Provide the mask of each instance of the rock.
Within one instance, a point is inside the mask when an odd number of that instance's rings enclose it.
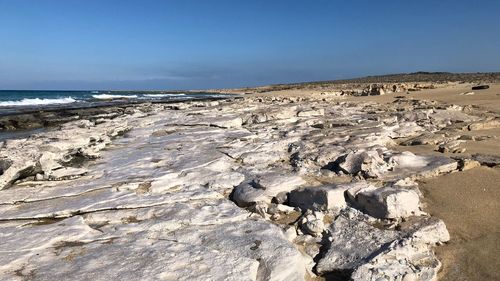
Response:
[[[480,122],[473,123],[468,126],[468,130],[471,131],[480,130],[484,130],[498,128],[500,127],[500,120],[495,119],[495,120],[484,121]]]
[[[432,251],[425,245],[414,245],[403,239],[403,241],[394,241],[381,251],[376,253],[370,260],[370,262],[366,263],[359,267],[352,273],[351,280],[361,281],[376,280],[380,280],[380,278],[386,278],[386,280],[404,280],[402,279],[429,281],[436,280],[437,274],[442,265]]]
[[[59,255],[52,254],[49,258],[32,258],[26,271],[33,269],[37,273],[31,280],[65,280],[69,277],[73,280],[108,280],[121,276],[130,280],[199,280],[209,278],[216,280],[257,280],[259,262],[254,259],[233,256],[219,251],[201,246],[165,241],[151,241],[143,238],[132,241],[126,238],[112,240],[111,244],[95,242],[61,249],[57,251]],[[54,270],[55,265],[59,270]]]
[[[288,107],[270,108],[266,110],[262,111],[257,111],[250,114],[244,119],[243,124],[246,125],[264,123],[264,122],[280,120],[288,120],[293,121],[297,114],[297,107],[293,106],[292,107]]]
[[[463,147],[461,146],[467,141],[463,140],[455,140],[451,141],[446,141],[440,144],[439,145],[437,149],[438,152],[445,153],[447,152],[452,153],[461,153],[465,152],[466,149]]]
[[[471,91],[466,92],[460,93],[460,95],[466,95],[466,96],[470,95],[474,95],[475,93]]]
[[[270,223],[259,220],[255,221],[249,220],[245,220],[240,222],[228,223],[202,227],[192,226],[184,228],[171,232],[160,234],[159,239],[174,240],[187,245],[200,246],[206,247],[210,249],[216,249],[227,255],[231,255],[237,261],[236,257],[244,257],[253,259],[258,261],[266,266],[259,266],[257,276],[257,280],[303,280],[306,273],[306,260],[300,252],[288,241],[286,236],[280,228]],[[214,263],[213,267],[218,267]]]
[[[472,169],[481,166],[481,163],[478,161],[470,159],[459,159],[458,164],[458,168],[460,171],[464,171]]]
[[[420,200],[418,194],[412,190],[407,190],[399,188],[389,187],[377,188],[373,186],[369,186],[364,188],[355,187],[356,191],[349,191],[350,197],[354,199],[354,203],[365,211],[370,215],[377,218],[395,219],[418,215],[420,214]]]
[[[338,210],[347,206],[344,193],[349,187],[349,185],[326,185],[328,186],[310,187],[297,189],[290,192],[288,205],[298,207],[304,210],[316,210],[320,211],[333,210]]]
[[[387,276],[389,280],[416,280],[436,280],[441,264],[434,254],[430,247],[435,244],[449,241],[450,237],[445,225],[441,220],[433,218],[425,218],[409,223],[406,227],[404,224],[401,228],[401,237],[382,248],[365,263],[356,269],[351,276],[351,280],[374,280],[383,276]]]
[[[383,85],[372,84],[364,90],[364,95],[385,95],[385,91],[383,87]]]
[[[309,117],[320,116],[324,116],[325,112],[323,108],[320,109],[314,110],[307,110],[299,111],[297,115],[299,117]]]
[[[443,223],[420,213],[417,179],[456,171],[457,161],[444,156],[421,156],[408,152],[392,151],[390,147],[411,138],[411,144],[438,144],[457,140],[462,129],[496,120],[479,110],[404,98],[384,105],[367,102],[348,102],[313,94],[306,97],[283,97],[266,95],[213,104],[201,101],[173,104],[128,105],[119,112],[105,112],[60,125],[60,129],[41,133],[23,139],[1,141],[0,146],[0,180],[16,186],[0,190],[0,232],[5,236],[1,245],[0,280],[35,279],[107,279],[118,276],[135,279],[198,280],[301,280],[315,277],[312,270],[317,265],[319,273],[343,272],[351,279],[376,278],[393,280],[434,278],[438,262],[432,252],[432,247],[450,238]],[[430,83],[384,84],[362,84],[351,90],[341,86],[343,94],[375,94],[433,87]],[[481,163],[496,165],[494,159],[473,159],[470,165]],[[98,157],[102,157],[92,165],[82,163]],[[111,150],[102,150],[111,143],[115,144]],[[127,131],[127,138],[116,139]],[[351,181],[347,184],[324,184]]]
[[[431,156],[419,156],[409,152],[402,152],[404,153],[395,154],[388,159],[389,164],[392,166],[392,170],[384,174],[384,179],[388,180],[391,179],[401,179],[410,178],[414,180],[422,178],[428,178],[437,176],[443,174],[452,172],[457,170],[458,166],[456,161],[447,157]]]
[[[272,202],[278,204],[282,204],[288,201],[288,193],[286,192],[279,192],[274,198],[273,196]]]
[[[378,229],[370,225],[360,218],[347,218],[343,213],[328,227],[331,232],[332,242],[328,245],[328,249],[324,255],[319,261],[316,268],[319,273],[348,270],[354,269],[365,263],[365,260],[378,251],[382,246],[395,240],[398,236],[398,232]]]
[[[472,159],[479,162],[482,166],[483,165],[490,167],[494,167],[500,165],[500,156],[489,155],[479,154],[474,154],[473,156],[472,154]]]
[[[444,139],[444,135],[442,134],[425,133],[421,135],[413,138],[412,138],[401,143],[401,145],[409,146],[414,145],[435,145]]]
[[[285,237],[291,242],[295,241],[294,240],[297,236],[297,231],[295,227],[293,226],[289,227],[284,231],[284,233]]]
[[[272,199],[281,193],[291,191],[306,183],[300,176],[274,173],[269,173],[261,176],[252,181],[248,181],[241,184],[235,188],[232,195],[232,199],[240,206],[249,206],[258,202],[271,203]]]
[[[325,228],[325,226],[323,220],[324,216],[322,213],[318,212],[313,212],[309,211],[305,213],[303,217],[301,218],[300,222],[302,230],[306,233],[317,237],[321,236]]]
[[[8,141],[4,146],[0,148],[0,158],[7,159],[5,163],[9,163],[8,168],[3,170],[0,176],[0,190],[8,187],[17,180],[22,178],[34,176],[38,173],[43,171],[46,176],[50,174],[52,170],[60,169],[63,165],[70,164],[73,160],[82,158],[86,159],[98,157],[100,151],[116,137],[122,134],[130,129],[126,121],[117,118],[112,121],[94,126],[88,121],[79,120],[66,123],[62,125],[60,130],[56,130],[45,132],[41,137],[32,137],[28,139],[24,139]],[[90,124],[93,128],[89,128]]]
[[[450,236],[445,224],[442,220],[436,218],[430,217],[422,217],[420,218],[412,219],[400,225],[400,230],[403,234],[404,238],[410,239],[412,243],[421,243],[429,245],[433,245],[446,242],[450,240]]]
[[[478,86],[474,86],[473,85],[472,90],[478,90],[489,89],[489,85],[476,85]]]
[[[425,129],[419,126],[414,122],[406,122],[402,123],[399,123],[394,126],[390,127],[387,128],[389,132],[389,136],[394,139],[403,138],[414,137],[420,135],[423,131],[424,133]]]
[[[418,218],[415,222],[409,221],[406,225],[402,226],[401,231],[384,230],[371,226],[362,215],[343,212],[330,226],[332,241],[327,251],[318,263],[317,272],[352,271],[350,280],[377,280],[382,277],[388,280],[402,280],[411,276],[417,278],[416,280],[434,280],[441,265],[430,248],[434,244],[449,241],[449,235],[443,222],[437,219],[429,218]]]
[[[210,126],[213,126],[223,128],[237,128],[241,127],[243,122],[241,118],[239,117],[220,117],[222,118],[218,118],[210,122]]]
[[[338,166],[343,172],[348,174],[355,175],[360,174],[366,178],[373,178],[380,177],[385,171],[389,170],[389,166],[387,164],[380,155],[378,151],[374,150],[358,150],[360,151],[350,153],[345,156]]]
[[[35,176],[35,180],[37,181],[41,181],[44,180],[44,175],[40,173],[37,173]]]
[[[53,171],[48,175],[48,179],[53,180],[63,180],[72,179],[83,175],[87,173],[88,171],[87,169],[79,168],[64,167]]]
[[[26,159],[15,159],[19,161],[12,161],[12,164],[5,170],[0,175],[0,190],[8,187],[12,184],[18,179],[33,175],[39,173],[40,169],[36,162]]]
[[[291,214],[289,213],[295,212],[295,208],[285,205],[281,204],[277,204],[277,210],[281,212],[287,214]]]

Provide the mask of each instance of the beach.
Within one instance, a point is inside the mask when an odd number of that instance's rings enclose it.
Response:
[[[214,99],[162,102],[148,102],[87,108],[56,110],[49,114],[34,111],[4,115],[0,119],[4,132],[16,135],[0,140],[0,252],[0,280],[105,280],[116,277],[131,280],[492,280],[500,278],[498,253],[500,207],[498,203],[500,175],[500,84],[488,81],[489,89],[471,90],[478,84],[470,81],[430,81],[366,83],[362,81],[331,85],[301,85],[290,88],[281,87],[209,90],[205,93],[233,94]],[[38,126],[21,125],[32,120],[39,120]],[[17,134],[18,129],[42,129]]]

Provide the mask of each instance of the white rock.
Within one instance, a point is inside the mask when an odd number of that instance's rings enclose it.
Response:
[[[325,228],[325,226],[323,220],[324,216],[322,213],[318,212],[307,212],[302,218],[300,222],[303,232],[318,237],[322,234]]]
[[[311,187],[303,188],[295,190],[290,193],[288,197],[289,201],[289,205],[301,208],[303,210],[311,209],[312,210],[337,210],[343,208],[347,205],[344,193],[350,187],[345,185],[326,185],[328,186]]]
[[[388,218],[390,219],[403,218],[420,214],[420,202],[418,194],[414,191],[399,188],[389,187],[378,188],[371,186],[355,192],[354,198],[356,205],[360,207],[370,215],[377,218]]]
[[[385,244],[394,240],[399,235],[394,231],[386,231],[378,229],[361,220],[352,218],[352,220],[341,215],[330,225],[331,236],[333,240],[329,246],[328,250],[317,264],[317,271],[321,273],[333,271],[354,269],[363,264],[368,257],[378,250]]]
[[[258,202],[271,203],[272,198],[283,192],[288,192],[297,188],[306,183],[299,175],[272,173],[268,173],[260,176],[253,181],[243,183],[235,188],[233,194],[233,200],[240,206],[249,206]]]
[[[194,245],[167,241],[153,241],[145,239],[130,240],[125,238],[113,240],[107,243],[100,243],[96,242],[62,249],[58,251],[58,255],[47,253],[40,257],[32,257],[24,270],[28,272],[32,270],[37,273],[30,279],[35,280],[108,280],[116,278],[121,278],[129,280],[203,280],[257,280],[259,264],[258,260],[241,257],[237,257],[198,245]]]

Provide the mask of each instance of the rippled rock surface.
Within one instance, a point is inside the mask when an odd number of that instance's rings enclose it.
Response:
[[[422,101],[401,101],[386,105],[371,103],[347,103],[336,98],[249,98],[238,100],[141,106],[128,113],[97,120],[77,120],[62,124],[60,128],[21,139],[4,141],[0,147],[0,280],[107,280],[114,278],[137,280],[308,280],[327,274],[362,280],[434,280],[441,265],[431,248],[450,239],[444,223],[427,215],[421,204],[422,195],[415,180],[461,170],[466,160],[439,155],[427,156],[395,151],[393,146],[426,143],[438,144],[460,137],[460,130],[491,124],[492,120],[468,114],[460,108],[437,108],[434,103]],[[477,165],[496,165],[498,160],[479,155],[473,158]]]

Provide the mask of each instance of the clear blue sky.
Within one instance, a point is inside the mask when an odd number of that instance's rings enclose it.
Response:
[[[444,71],[459,72],[500,71],[500,1],[444,0],[412,1],[364,1],[302,0],[298,1],[244,0],[211,1],[207,0],[150,1],[146,0],[0,0],[0,89],[185,89],[246,86],[276,83],[347,78],[366,75],[418,71]]]

